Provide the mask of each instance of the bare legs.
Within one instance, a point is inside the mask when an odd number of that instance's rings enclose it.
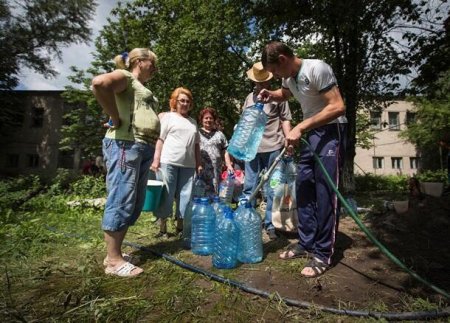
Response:
[[[104,238],[106,243],[107,251],[107,271],[113,271],[118,268],[127,263],[123,258],[121,250],[122,244],[126,233],[129,227],[127,227],[120,231],[104,231]],[[135,267],[129,272],[129,276],[135,276],[143,272],[143,268]]]

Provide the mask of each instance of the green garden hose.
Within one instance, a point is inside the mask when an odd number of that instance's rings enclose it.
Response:
[[[341,194],[338,189],[333,182],[324,166],[319,157],[313,150],[309,143],[303,138],[300,139],[309,147],[312,152],[315,159],[319,165],[327,180],[330,186],[337,195],[337,196],[349,213],[353,219],[360,228],[366,235],[372,243],[373,243],[393,262],[417,280],[448,299],[450,299],[450,294],[444,290],[436,286],[430,282],[426,280],[410,269],[395,256],[378,240],[376,238],[362,222],[354,211],[349,205],[345,199]]]

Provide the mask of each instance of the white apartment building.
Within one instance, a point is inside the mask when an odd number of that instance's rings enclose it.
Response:
[[[374,111],[370,112],[371,127],[374,132],[373,146],[369,149],[363,149],[356,146],[356,155],[354,161],[354,168],[355,174],[359,174],[370,173],[380,175],[393,175],[400,174],[413,176],[416,173],[419,166],[420,157],[414,145],[399,137],[398,135],[401,130],[405,129],[410,122],[414,122],[415,114],[415,108],[411,102],[403,101],[394,101],[389,107],[381,111]]]

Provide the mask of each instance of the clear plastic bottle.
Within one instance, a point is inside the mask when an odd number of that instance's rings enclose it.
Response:
[[[256,104],[245,109],[240,118],[228,146],[227,151],[237,159],[245,161],[250,161],[254,159],[261,141],[267,120],[267,116],[263,110],[264,104],[258,101]]]
[[[215,224],[216,216],[213,207],[209,203],[209,198],[205,197],[202,197],[197,207],[194,208],[192,219],[192,229],[191,246],[193,254],[202,255],[208,255],[212,254],[214,247],[215,228]]]
[[[247,201],[239,206],[235,213],[235,220],[239,230],[238,261],[245,263],[256,263],[262,261],[263,252],[262,243],[261,216],[252,208],[250,203]]]
[[[230,204],[232,201],[235,185],[235,175],[232,173],[228,172],[226,179],[222,180],[220,184],[219,191],[219,196],[223,202]]]
[[[216,226],[216,232],[215,239],[214,252],[212,258],[212,263],[214,267],[224,269],[228,269],[236,267],[238,263],[237,256],[239,234],[239,230],[233,218],[233,211],[229,208],[225,209],[225,213],[224,217],[220,220]]]
[[[225,204],[222,204],[216,212],[216,231],[219,224],[224,218],[227,211],[229,211],[233,212],[232,208]]]
[[[224,207],[228,206],[220,197],[216,195],[217,196],[213,196],[212,200],[212,204],[211,204],[216,214],[216,218],[218,214],[218,213],[222,211]]]
[[[286,183],[286,165],[282,159],[275,167],[269,179],[269,186],[271,191],[275,194],[280,191],[280,188],[283,188],[285,183]]]
[[[198,197],[203,197],[205,196],[206,188],[206,184],[201,175],[200,176],[196,176],[196,177],[194,181],[194,185],[192,195]]]
[[[289,184],[296,181],[297,175],[297,166],[292,157],[287,157],[286,162],[286,182]]]
[[[183,246],[187,249],[191,249],[191,237],[192,219],[193,211],[194,213],[196,207],[198,207],[200,201],[200,197],[195,197],[187,205],[183,220],[183,233],[182,237],[183,241]]]

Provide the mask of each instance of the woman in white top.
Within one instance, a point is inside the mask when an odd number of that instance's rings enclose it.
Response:
[[[176,198],[176,211],[175,216],[177,220],[177,234],[182,231],[182,222],[187,204],[190,200],[196,171],[199,172],[202,170],[199,144],[200,140],[196,121],[189,116],[189,112],[192,108],[193,104],[193,98],[191,92],[187,89],[180,87],[173,91],[170,100],[170,105],[171,111],[175,108],[176,112],[167,112],[161,120],[161,129],[160,136],[157,142],[154,158],[151,168],[155,173],[160,168],[167,184],[167,190],[163,195],[160,207],[155,212],[155,216],[160,219],[160,231],[156,237],[167,236],[167,218],[171,216],[173,212],[173,203]]]

